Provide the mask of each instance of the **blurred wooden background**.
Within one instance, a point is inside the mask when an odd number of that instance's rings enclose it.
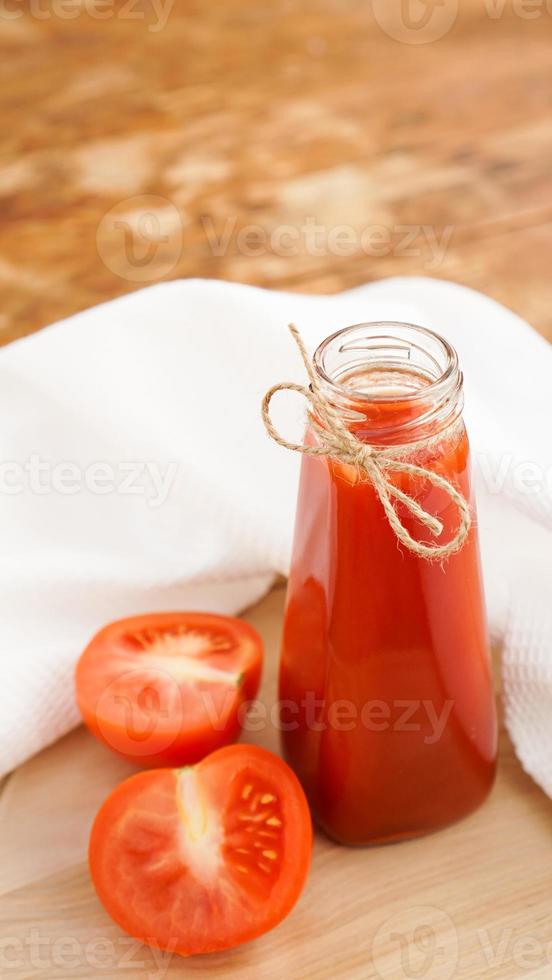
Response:
[[[194,276],[223,278],[302,291],[331,292],[389,275],[419,274],[450,278],[486,292],[516,310],[552,340],[548,255],[552,241],[552,4],[543,0],[444,0],[441,8],[410,0],[413,27],[400,23],[400,0],[211,0],[4,0],[0,14],[0,90],[4,152],[0,173],[0,340],[6,342],[81,309],[161,279]],[[304,229],[306,222],[320,227],[315,242]]]

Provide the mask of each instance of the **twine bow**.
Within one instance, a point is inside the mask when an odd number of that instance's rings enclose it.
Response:
[[[460,550],[471,528],[470,508],[463,495],[445,478],[430,470],[407,461],[404,457],[409,447],[377,448],[363,442],[349,430],[338,413],[325,397],[298,329],[291,323],[289,329],[299,349],[310,383],[310,388],[292,382],[275,384],[266,394],[262,403],[262,417],[268,435],[277,443],[287,449],[304,454],[333,458],[364,472],[378,495],[390,525],[399,541],[414,554],[429,559],[446,558]],[[394,473],[402,473],[424,479],[447,493],[456,506],[459,517],[459,525],[453,538],[445,544],[425,544],[413,538],[398,516],[392,500],[399,500],[415,518],[437,539],[443,531],[443,524],[439,519],[429,513],[413,498],[392,483],[389,476]],[[271,420],[270,405],[275,394],[281,391],[292,391],[300,393],[307,399],[314,413],[311,423],[316,432],[319,441],[317,445],[292,444],[280,435]],[[433,437],[417,444],[419,448],[436,440]]]

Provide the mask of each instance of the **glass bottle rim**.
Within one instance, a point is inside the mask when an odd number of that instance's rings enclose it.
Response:
[[[440,402],[445,401],[461,388],[463,379],[456,350],[445,338],[431,329],[403,321],[393,321],[377,320],[357,323],[334,332],[320,343],[313,354],[313,364],[317,374],[328,388],[338,397],[345,397],[353,403],[356,400],[364,402],[407,402],[429,397]],[[371,341],[404,341],[411,349],[419,346],[400,337],[401,332],[408,330],[417,336],[433,343],[441,350],[444,364],[441,368],[432,357],[438,369],[437,376],[419,389],[401,393],[397,392],[389,394],[374,389],[368,392],[336,380],[326,369],[325,359],[331,347],[362,329],[368,330],[381,329],[391,333],[373,334]],[[347,349],[342,342],[339,353]],[[378,349],[366,347],[366,353]]]

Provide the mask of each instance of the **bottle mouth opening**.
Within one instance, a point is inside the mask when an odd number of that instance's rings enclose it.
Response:
[[[362,431],[365,438],[395,442],[408,435],[413,442],[427,434],[428,428],[436,430],[446,427],[458,418],[462,408],[462,376],[456,351],[446,340],[433,331],[417,325],[392,321],[378,321],[358,324],[339,330],[321,343],[315,352],[313,362],[323,393],[351,424],[362,422]]]
[[[456,350],[443,338],[429,329],[412,324],[392,321],[378,321],[354,325],[337,331],[322,342],[315,352],[313,361],[316,372],[325,385],[338,397],[365,402],[394,402],[411,400],[421,397],[435,401],[448,396],[462,381]]]

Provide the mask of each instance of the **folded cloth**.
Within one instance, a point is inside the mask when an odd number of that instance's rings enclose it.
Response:
[[[278,573],[286,574],[290,558],[299,460],[267,439],[258,412],[264,391],[278,380],[304,380],[301,365],[285,325],[297,322],[310,349],[335,329],[362,321],[388,319],[418,323],[443,333],[459,351],[466,381],[466,417],[473,443],[485,577],[492,631],[506,640],[504,688],[507,721],[521,762],[548,793],[552,791],[552,621],[549,614],[552,561],[552,449],[549,431],[552,348],[517,316],[482,295],[451,283],[414,278],[386,280],[334,296],[317,297],[278,293],[216,281],[179,281],[161,284],[87,311],[0,350],[0,399],[3,420],[0,438],[0,773],[5,773],[78,723],[72,684],[74,662],[92,634],[109,620],[143,611],[195,608],[235,614],[261,597]],[[305,407],[290,395],[275,406],[276,421],[284,432],[299,435]]]

